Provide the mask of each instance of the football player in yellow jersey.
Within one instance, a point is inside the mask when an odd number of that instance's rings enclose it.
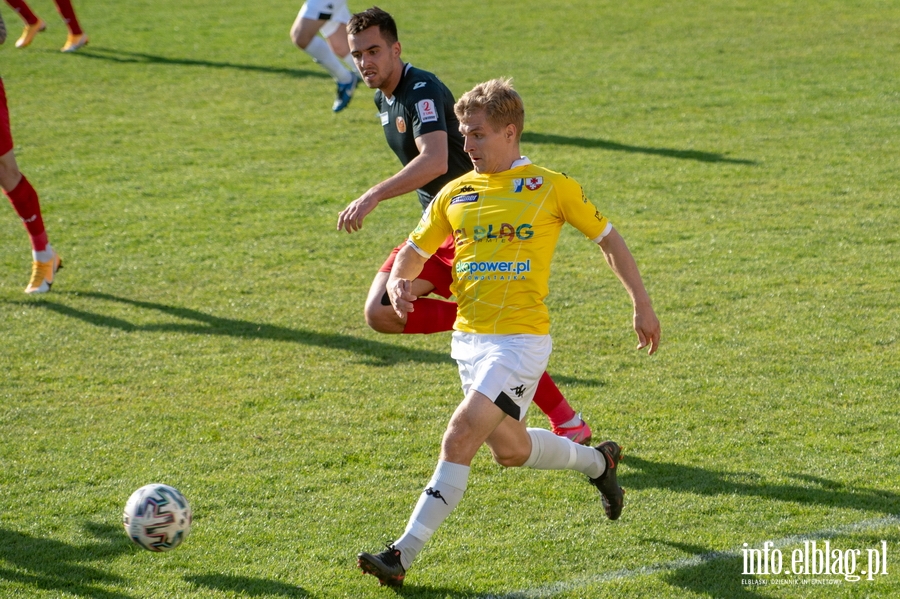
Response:
[[[396,155],[403,167],[391,177],[376,184],[348,205],[338,216],[337,229],[352,233],[361,229],[365,218],[383,201],[415,191],[423,211],[445,184],[471,171],[472,163],[465,151],[457,117],[453,111],[455,99],[451,91],[435,74],[415,67],[403,60],[396,22],[390,14],[376,7],[352,15],[347,25],[348,41],[354,59],[366,85],[375,90],[374,101],[387,144]],[[416,310],[399,319],[392,307],[385,289],[396,254],[405,244],[405,239],[393,250],[378,270],[370,286],[364,309],[366,322],[375,331],[388,334],[428,334],[452,330],[457,314],[457,302],[451,301],[452,267],[455,246],[453,238],[448,236],[443,245],[426,264],[412,288],[418,296]],[[532,402],[549,418],[554,433],[584,444],[590,444],[593,431],[566,399],[549,374],[543,373]]]
[[[615,476],[622,451],[614,441],[606,441],[594,448],[582,446],[543,429],[526,428],[525,416],[537,382],[546,367],[551,349],[548,314],[543,302],[548,292],[549,267],[562,224],[570,222],[597,244],[633,301],[633,325],[641,347],[653,355],[660,342],[660,326],[633,258],[623,239],[584,195],[579,185],[564,175],[536,167],[520,154],[519,142],[524,123],[524,106],[509,80],[497,79],[478,85],[461,97],[454,107],[474,171],[447,184],[429,206],[405,247],[399,251],[386,288],[398,317],[416,309],[411,284],[429,257],[451,232],[456,238],[453,288],[459,304],[450,353],[457,361],[465,397],[451,418],[443,438],[437,469],[417,502],[404,533],[381,554],[359,553],[358,565],[385,585],[400,586],[415,556],[460,501],[466,489],[471,461],[480,447],[486,442],[496,462],[505,467],[524,466],[539,469],[572,469],[585,474],[598,490],[608,519],[619,518],[625,495]]]

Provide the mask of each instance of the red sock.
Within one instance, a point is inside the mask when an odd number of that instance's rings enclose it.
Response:
[[[6,193],[14,209],[23,221],[31,240],[33,251],[42,251],[46,249],[48,239],[43,222],[37,193],[23,174],[21,180],[14,189]]]
[[[456,319],[457,309],[457,303],[429,298],[418,298],[414,303],[414,311],[407,314],[407,322],[403,334],[425,334],[448,331],[452,330],[453,325]]]
[[[18,13],[23,20],[29,25],[35,25],[38,21],[37,16],[33,13],[28,5],[22,0],[6,0],[6,1],[14,11]]]
[[[83,33],[70,0],[55,0],[55,2],[59,12],[72,35],[80,35]]]
[[[560,426],[575,417],[576,413],[556,385],[547,372],[544,372],[538,384],[533,401],[548,417],[553,426]]]

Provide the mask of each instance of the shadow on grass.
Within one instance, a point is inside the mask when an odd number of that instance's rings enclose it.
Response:
[[[370,365],[385,366],[406,362],[437,364],[451,363],[449,351],[445,353],[403,347],[341,334],[317,332],[243,320],[217,317],[193,309],[119,297],[105,293],[87,292],[69,292],[62,294],[120,303],[173,316],[194,322],[186,323],[165,322],[137,325],[122,319],[69,306],[44,298],[37,302],[11,302],[41,308],[100,327],[119,330],[125,332],[165,332],[186,334],[227,336],[243,339],[259,339],[290,342],[324,348],[349,351],[366,357]]]
[[[752,482],[760,478],[760,474],[713,471],[686,465],[663,462],[654,462],[635,456],[626,454],[624,461],[626,468],[620,476],[622,487],[637,489],[660,488],[711,496],[720,495],[736,495],[752,496],[781,501],[870,511],[893,515],[900,513],[900,494],[889,491],[856,486],[848,487],[836,481],[800,474],[786,474],[790,477],[807,484],[799,485]]]
[[[699,563],[671,570],[661,575],[662,580],[668,584],[698,595],[717,598],[740,599],[760,596],[755,587],[746,587],[741,584],[743,568],[743,556],[720,553],[695,545],[650,539],[648,541],[667,545],[693,555],[698,559]]]
[[[183,577],[187,582],[214,590],[248,597],[267,596],[292,597],[308,598],[314,595],[300,587],[266,579],[222,574],[208,574],[206,575],[192,575]],[[455,589],[441,587],[419,586],[407,583],[404,587],[396,588],[384,588],[385,592],[392,590],[397,598],[422,599],[515,599],[525,596],[519,594],[503,595],[465,592]],[[372,584],[373,589],[378,588],[376,580],[372,577],[366,577]]]
[[[98,47],[92,45],[72,54],[78,57],[127,64],[155,64],[237,70],[262,73],[298,78],[329,78],[328,73],[318,71],[225,62],[220,62],[202,59],[174,58],[157,55]]]
[[[729,158],[722,154],[693,150],[682,150],[628,145],[602,139],[566,136],[525,131],[522,133],[521,140],[526,143],[567,145],[585,148],[597,148],[606,150],[633,153],[640,153],[678,159],[692,160],[711,163],[723,163],[747,165],[755,165],[757,161]]]
[[[85,563],[115,556],[130,550],[130,543],[118,526],[90,523],[85,526],[86,532],[95,538],[95,542],[79,545],[73,545],[50,539],[37,537],[0,527],[0,561],[13,565],[15,569],[0,568],[0,579],[47,592],[101,599],[132,599],[128,594],[107,590],[103,587],[120,584],[126,586],[128,581]]]
[[[509,596],[490,593],[479,593],[465,592],[458,589],[442,587],[420,586],[415,586],[415,584],[406,583],[403,587],[392,589],[398,599],[517,599],[518,594]],[[372,582],[376,582],[373,577]]]
[[[184,580],[197,586],[205,587],[213,590],[251,597],[266,596],[293,597],[300,598],[313,597],[310,593],[301,587],[267,579],[215,573],[213,574],[184,576]]]

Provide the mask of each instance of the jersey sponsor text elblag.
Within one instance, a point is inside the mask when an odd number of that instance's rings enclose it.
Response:
[[[510,170],[493,174],[469,173],[451,182],[441,190],[408,240],[423,254],[432,254],[449,235],[453,234],[456,242],[453,291],[457,298],[458,312],[454,328],[461,331],[488,334],[549,334],[549,315],[544,301],[549,291],[550,264],[562,226],[567,221],[590,239],[598,239],[607,229],[609,222],[587,198],[579,184],[565,175],[533,165],[526,159],[520,159]]]

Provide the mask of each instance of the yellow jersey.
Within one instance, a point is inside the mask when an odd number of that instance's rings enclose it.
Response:
[[[408,241],[422,256],[431,256],[450,234],[455,237],[454,281],[451,287],[457,299],[458,307],[454,330],[486,334],[548,334],[550,321],[544,300],[549,292],[550,265],[562,226],[567,221],[589,238],[598,242],[612,228],[608,221],[587,198],[579,184],[565,175],[533,165],[526,157],[514,162],[510,170],[489,174],[469,173],[447,184],[428,207]]]

